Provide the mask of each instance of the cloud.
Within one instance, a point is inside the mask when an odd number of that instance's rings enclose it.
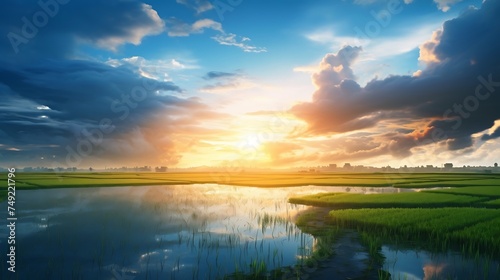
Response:
[[[233,77],[241,76],[237,73],[233,73],[216,71],[211,71],[207,73],[203,78],[207,80],[214,79]]]
[[[330,27],[323,27],[308,33],[304,35],[307,39],[313,42],[320,44],[325,44],[330,45],[334,48],[339,48],[346,45],[364,45],[370,42],[365,38],[360,38],[353,36],[343,36],[341,35]]]
[[[198,14],[211,10],[214,8],[210,1],[204,0],[176,0],[177,3],[182,4],[190,8],[194,9],[197,13]]]
[[[99,46],[99,47],[114,50],[119,46],[126,43],[131,43],[135,45],[139,45],[144,37],[148,35],[155,35],[161,33],[164,29],[164,22],[160,18],[157,12],[151,8],[152,6],[145,4],[140,4],[142,13],[138,12],[144,18],[141,20],[136,20],[135,25],[126,29],[122,27],[116,29],[117,34],[100,38],[96,40],[92,37],[88,38],[82,37],[81,40],[87,40]]]
[[[167,20],[166,21],[167,34],[172,37],[186,37],[195,34],[201,34],[207,29],[211,29],[219,32],[220,34],[210,37],[221,45],[234,46],[239,48],[246,52],[260,53],[261,52],[267,52],[266,48],[253,46],[247,43],[252,39],[244,37],[231,33],[226,33],[223,29],[221,23],[210,19],[204,19],[198,20],[192,24],[186,23],[174,17]]]
[[[84,43],[100,48],[114,50],[121,45],[129,43],[139,45],[144,37],[161,33],[164,29],[164,23],[152,6],[134,0],[128,1],[102,1],[96,0],[82,1],[74,1],[58,6],[58,10],[50,17],[35,0],[29,1],[15,1],[9,4],[9,8],[0,10],[0,33],[8,35],[6,39],[0,41],[0,52],[7,54],[14,54],[9,57],[18,60],[22,59],[29,60],[37,57],[54,58],[67,57],[74,54],[75,46]],[[34,16],[38,11],[47,16],[46,25],[33,25],[36,20]],[[13,55],[18,52],[21,55]]]
[[[201,19],[196,21],[192,24],[186,23],[176,18],[172,17],[166,21],[167,34],[172,37],[184,37],[189,36],[192,34],[196,34],[203,33],[205,29],[212,29],[223,33],[222,25],[218,22],[214,21],[210,19]]]
[[[435,49],[436,47],[439,43],[441,38],[442,32],[442,30],[438,30],[433,32],[431,39],[427,41],[423,44],[420,47],[419,61],[421,61],[427,64],[440,62],[439,61],[435,54]]]
[[[355,77],[351,68],[350,67],[351,65],[358,56],[362,49],[360,47],[356,47],[346,46],[340,50],[337,54],[327,54],[323,59],[320,64],[320,71],[314,74],[313,75],[313,81],[317,86],[328,85],[337,85],[345,79],[355,80]]]
[[[444,12],[447,12],[451,7],[453,5],[462,1],[463,0],[435,0],[433,1],[437,4],[438,8],[439,9]]]
[[[212,38],[220,44],[223,45],[233,46],[237,47],[241,49],[245,52],[250,52],[254,53],[267,52],[267,49],[263,47],[258,47],[250,45],[247,42],[251,40],[247,37],[242,37],[232,33],[222,33],[224,34],[219,34],[213,37]]]
[[[175,164],[180,158],[181,152],[178,147],[185,147],[185,143],[197,140],[191,136],[208,129],[201,125],[201,120],[224,118],[224,115],[214,112],[206,105],[196,98],[182,99],[168,94],[182,90],[173,83],[150,79],[140,75],[131,65],[112,66],[96,62],[68,60],[44,60],[35,63],[25,64],[0,64],[0,131],[2,142],[7,148],[14,147],[20,150],[4,155],[2,161],[7,160],[13,164],[20,162],[29,162],[34,165],[79,166],[79,165],[116,164],[117,160],[125,165],[156,164]],[[102,121],[112,124],[112,128],[103,129]]]
[[[384,78],[391,74],[389,66],[393,66],[404,68],[396,61],[403,61],[407,60],[409,56],[413,57],[412,53],[420,47],[424,41],[428,40],[430,34],[442,25],[442,21],[433,21],[417,27],[405,28],[401,29],[397,34],[386,36],[381,36],[370,38],[367,37],[361,38],[342,36],[331,27],[323,27],[316,30],[305,35],[307,39],[319,44],[325,45],[336,51],[347,45],[362,47],[363,51],[360,52],[355,64],[351,67],[358,77],[358,83],[365,84],[376,76],[380,78]],[[306,66],[301,68],[296,68],[296,70],[310,71],[317,67]],[[401,71],[407,71],[407,69],[401,69]]]
[[[284,165],[307,160],[304,156],[303,151],[301,146],[297,144],[288,142],[267,142],[262,144],[262,149],[268,156],[272,165],[273,166]]]
[[[257,86],[246,77],[238,72],[230,72],[210,71],[203,76],[204,79],[208,81],[215,81],[215,83],[203,86],[200,90],[203,92],[214,93],[221,93],[232,92],[251,88]]]
[[[321,70],[313,75],[313,81],[317,87],[312,102],[302,102],[291,108],[290,112],[309,124],[304,135],[330,135],[361,130],[376,131],[387,144],[380,147],[374,154],[389,154],[399,157],[409,156],[412,148],[432,143],[444,144],[449,150],[463,150],[474,144],[474,135],[492,127],[495,120],[500,119],[500,113],[494,104],[498,104],[500,96],[496,92],[500,91],[500,57],[498,53],[500,42],[494,38],[500,31],[500,23],[495,16],[500,10],[500,4],[496,1],[485,1],[481,9],[471,8],[457,18],[445,22],[440,32],[434,33],[431,40],[432,44],[426,43],[421,46],[421,57],[423,61],[432,62],[416,76],[396,75],[380,80],[374,79],[362,88],[356,81],[351,66],[353,61],[361,50],[350,46],[344,47],[336,54],[327,54],[319,65]],[[414,130],[410,133],[397,130],[403,128]],[[380,129],[391,129],[395,132],[382,131]],[[494,133],[484,139],[497,135]]]
[[[148,78],[164,81],[170,81],[171,79],[169,75],[170,72],[175,71],[190,69],[196,69],[200,67],[192,61],[183,61],[177,59],[155,60],[148,60],[143,57],[139,56],[133,56],[128,58],[116,59],[107,59],[106,64],[116,67],[119,66],[130,66],[142,76]]]

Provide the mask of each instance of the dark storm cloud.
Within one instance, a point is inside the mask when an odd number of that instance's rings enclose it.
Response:
[[[418,76],[391,76],[382,80],[373,80],[364,87],[359,86],[354,80],[350,65],[356,54],[350,46],[344,47],[337,55],[329,54],[322,61],[322,70],[312,77],[318,88],[313,97],[313,101],[299,104],[292,108],[291,112],[309,123],[308,135],[325,134],[351,131],[360,129],[378,127],[382,121],[401,125],[401,119],[410,120],[415,128],[412,132],[397,132],[392,135],[384,135],[386,145],[378,149],[397,156],[407,156],[411,154],[410,149],[415,146],[444,141],[450,150],[465,149],[473,144],[472,135],[492,127],[495,120],[500,119],[500,111],[498,107],[500,100],[500,41],[497,36],[500,32],[500,21],[497,16],[500,12],[500,1],[485,1],[481,9],[470,8],[458,17],[444,23],[442,32],[436,34],[437,43],[425,44],[421,47],[421,55],[430,53],[435,56]],[[484,140],[500,136],[498,132],[483,137]],[[395,129],[409,128],[406,126]]]
[[[158,34],[163,30],[164,24],[154,9],[150,6],[137,1],[125,1],[121,0],[111,1],[90,0],[86,1],[52,0],[33,0],[21,1],[9,0],[0,11],[0,33],[4,37],[0,42],[0,51],[3,55],[3,59],[31,59],[41,57],[59,58],[66,57],[74,52],[74,48],[77,43],[87,43],[102,48],[113,49],[125,43],[139,44],[143,37],[152,34]]]
[[[46,145],[53,145],[53,153],[59,156],[67,153],[66,146],[76,145],[88,136],[84,133],[99,130],[109,139],[121,136],[143,127],[152,126],[152,121],[159,122],[163,121],[162,129],[166,129],[174,123],[169,118],[173,116],[179,117],[192,115],[192,110],[207,111],[206,106],[195,99],[186,100],[165,94],[172,91],[181,92],[180,88],[169,82],[161,82],[143,77],[128,67],[113,67],[100,63],[81,61],[49,60],[27,66],[3,64],[0,68],[0,107],[2,111],[0,115],[1,132],[7,136],[2,138],[2,144],[18,148],[22,150],[31,151],[39,144],[46,153]],[[112,131],[103,131],[100,125],[103,120],[110,122],[113,127]],[[98,151],[102,148],[97,145],[93,150]]]

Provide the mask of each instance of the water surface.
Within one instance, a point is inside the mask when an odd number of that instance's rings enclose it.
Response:
[[[17,234],[16,276],[20,279],[119,279],[126,276],[134,279],[215,279],[237,271],[249,272],[259,264],[264,263],[266,270],[293,265],[311,253],[314,242],[312,235],[302,233],[292,222],[294,215],[308,207],[288,204],[288,197],[330,191],[340,191],[340,187],[318,187],[268,188],[238,187],[212,184],[190,185],[79,188],[18,191],[16,205],[18,219],[16,228]],[[5,226],[0,229],[1,252],[7,252],[7,230]],[[2,275],[13,276],[6,273],[5,254],[2,254]],[[7,209],[5,200],[0,207]]]
[[[275,188],[239,187],[213,184],[187,185],[79,188],[18,191],[16,195],[17,224],[16,231],[16,274],[7,273],[6,253],[0,255],[1,279],[219,279],[239,271],[248,273],[263,268],[268,272],[279,267],[294,273],[294,266],[311,255],[318,243],[318,239],[301,231],[293,222],[296,215],[308,209],[308,206],[294,205],[287,202],[289,197],[325,192],[372,193],[414,191],[410,189],[312,186]],[[477,260],[464,258],[456,253],[435,255],[412,248],[403,250],[385,245],[380,250],[386,258],[383,268],[391,273],[395,279],[468,279],[472,276],[480,275],[483,268],[486,279],[498,272],[498,261],[488,260],[476,264]],[[310,279],[330,279],[332,275],[347,277],[357,275],[368,266],[370,262],[365,248],[359,244],[359,240],[346,236],[340,238],[332,246],[338,254],[311,269],[300,268],[301,275]],[[0,248],[2,252],[7,252],[7,227],[3,225],[0,229]],[[0,203],[2,209],[7,209],[7,201]]]

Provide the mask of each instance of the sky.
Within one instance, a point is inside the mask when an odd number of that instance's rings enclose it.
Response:
[[[198,166],[284,168],[350,163],[354,165],[399,166],[441,165],[446,162],[462,165],[491,165],[500,160],[500,38],[500,1],[435,0],[431,1],[389,0],[298,1],[202,0],[137,1],[133,0],[7,0],[0,14],[0,166],[29,166],[94,168],[132,166],[194,167]]]

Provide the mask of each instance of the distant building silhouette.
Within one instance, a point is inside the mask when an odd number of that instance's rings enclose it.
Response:
[[[160,167],[155,167],[155,171],[158,172],[166,172],[168,168],[166,166],[162,166]]]

